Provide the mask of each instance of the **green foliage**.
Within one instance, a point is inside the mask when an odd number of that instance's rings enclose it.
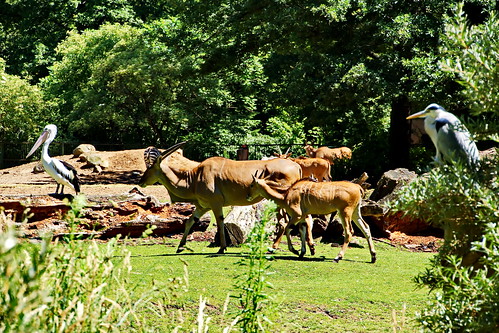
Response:
[[[420,284],[438,290],[432,301],[419,317],[419,321],[423,328],[429,332],[447,332],[451,331],[470,332],[487,332],[495,330],[499,321],[497,284],[498,275],[499,221],[499,184],[498,179],[499,171],[498,156],[491,160],[485,160],[481,162],[480,170],[471,170],[464,166],[457,164],[438,166],[400,190],[396,200],[389,205],[391,209],[397,211],[405,211],[408,215],[422,219],[445,230],[445,243],[438,255],[433,259],[429,268],[414,279]]]
[[[271,296],[265,291],[273,286],[267,280],[271,266],[268,260],[272,258],[267,254],[269,234],[266,231],[267,226],[275,216],[276,208],[275,204],[268,204],[265,208],[262,218],[261,223],[257,223],[251,232],[245,245],[247,248],[247,257],[243,257],[237,264],[244,267],[246,270],[243,274],[235,277],[235,288],[240,291],[236,297],[238,301],[240,309],[237,316],[238,320],[237,322],[243,332],[271,332],[271,323],[269,317]]]
[[[48,99],[55,101],[58,112],[63,118],[64,127],[74,136],[94,141],[129,142],[141,142],[144,138],[152,135],[159,136],[164,127],[170,125],[175,116],[167,107],[172,98],[177,82],[171,73],[175,70],[175,64],[160,64],[159,54],[155,54],[145,41],[144,31],[130,26],[114,25],[106,25],[97,30],[90,30],[82,34],[74,32],[59,46],[58,51],[63,59],[52,66],[50,75],[43,82]],[[163,115],[161,120],[157,119],[159,114]],[[129,128],[135,128],[132,133]],[[156,133],[151,129],[157,129]]]
[[[45,105],[42,98],[42,94],[39,88],[16,76],[10,75],[5,72],[5,62],[0,57],[0,142],[5,142],[26,141],[32,139],[38,134],[39,128],[38,122],[44,118]]]
[[[84,332],[117,332],[125,330],[144,331],[141,318],[136,313],[154,290],[142,296],[135,295],[127,289],[126,280],[131,271],[130,252],[117,245],[117,239],[113,239],[103,246],[99,246],[96,242],[80,242],[73,239],[61,246],[56,242],[52,245],[49,238],[36,245],[22,242],[14,236],[13,231],[9,230],[0,234],[0,282],[2,286],[0,301],[0,331],[5,332],[52,332],[61,331]],[[81,207],[72,206],[72,212],[78,211]],[[2,218],[7,219],[2,211]]]
[[[12,0],[0,3],[0,52],[6,60],[13,74],[32,79],[36,82],[48,74],[47,68],[56,60],[55,51],[57,45],[66,38],[68,31],[75,29],[80,31],[90,28],[95,28],[106,23],[138,23],[139,21],[129,1],[123,0],[108,0],[104,5],[101,1],[61,0],[42,0],[33,2],[29,0]]]
[[[390,209],[396,211],[404,211],[407,215],[424,220],[436,227],[442,228],[446,233],[446,244],[450,252],[463,254],[469,250],[470,243],[482,237],[485,224],[496,214],[493,208],[489,203],[497,199],[498,188],[497,177],[498,172],[497,163],[482,161],[480,170],[474,170],[458,163],[437,166],[402,189],[395,200],[388,204]]]
[[[426,272],[424,276],[419,276],[416,281],[427,284],[429,277],[433,283],[437,282],[442,291],[436,293],[433,300],[417,319],[426,332],[492,332],[496,330],[499,320],[499,294],[497,288],[499,281],[499,217],[497,213],[499,209],[497,200],[494,207],[496,211],[494,221],[486,224],[483,238],[479,241],[472,243],[471,250],[482,255],[480,262],[483,266],[476,268],[463,265],[463,259],[456,256],[438,257],[433,260],[431,269]],[[487,216],[488,220],[491,220],[491,216]]]
[[[0,51],[7,60],[8,68],[16,74],[27,73],[36,80],[43,79],[43,93],[51,108],[50,121],[58,124],[66,138],[77,140],[164,146],[187,138],[196,144],[195,158],[222,154],[220,145],[231,144],[312,141],[316,144],[356,148],[352,172],[369,171],[374,178],[388,167],[390,148],[401,138],[389,136],[390,129],[407,125],[396,101],[406,98],[410,107],[418,109],[435,100],[448,107],[463,105],[457,97],[454,73],[440,69],[439,37],[447,41],[443,49],[452,63],[478,67],[473,78],[493,83],[493,66],[488,79],[474,57],[490,59],[483,64],[494,66],[493,39],[485,40],[486,32],[495,36],[494,14],[482,25],[470,29],[456,18],[459,31],[471,30],[464,41],[475,53],[462,55],[462,36],[448,29],[448,38],[443,34],[445,21],[452,25],[453,19],[443,17],[455,3],[431,0],[422,5],[413,1],[337,1],[321,0],[310,3],[294,0],[187,2],[112,0],[103,4],[98,1],[31,1],[15,0],[0,5]],[[493,1],[471,1],[481,8],[491,8]],[[486,94],[491,100],[495,94],[492,86]],[[478,46],[472,43],[475,37],[481,41]]]
[[[497,47],[499,36],[499,19],[496,11],[490,11],[488,17],[482,24],[471,26],[463,9],[463,2],[454,7],[453,16],[446,16],[445,32],[442,36],[443,45],[441,50],[443,57],[441,64],[443,70],[456,75],[458,81],[463,87],[462,95],[470,105],[473,113],[478,114],[487,112],[499,114],[499,51]]]

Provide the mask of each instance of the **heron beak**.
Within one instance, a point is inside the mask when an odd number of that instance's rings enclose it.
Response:
[[[46,141],[49,135],[49,132],[47,131],[43,131],[42,133],[30,151],[27,155],[26,158],[30,157],[39,147],[40,145]]]
[[[426,110],[423,110],[419,112],[413,114],[407,117],[406,119],[408,119],[423,118],[427,115]]]

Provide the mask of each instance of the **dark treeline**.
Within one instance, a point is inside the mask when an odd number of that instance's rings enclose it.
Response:
[[[347,169],[353,175],[365,170],[376,176],[388,168],[427,164],[433,152],[429,149],[410,149],[410,125],[404,117],[435,101],[462,117],[473,116],[479,121],[497,115],[497,70],[482,70],[474,57],[466,54],[463,46],[481,40],[477,49],[481,60],[498,59],[488,43],[498,34],[495,13],[496,1],[477,0],[465,2],[432,0],[418,1],[344,1],[252,0],[220,1],[115,0],[109,1],[11,0],[0,3],[0,142],[32,141],[47,122],[59,126],[59,140],[165,147],[181,140],[191,140],[186,149],[192,158],[222,154],[220,147],[232,144],[298,144],[308,141],[316,145],[349,146],[354,150],[352,163]],[[491,76],[487,91],[477,91],[475,81]]]

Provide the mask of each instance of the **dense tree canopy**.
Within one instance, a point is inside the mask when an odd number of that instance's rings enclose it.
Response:
[[[469,44],[480,36],[497,36],[495,16],[489,12],[496,5],[494,1],[478,0],[466,2],[463,12],[470,15],[473,26],[469,26],[464,15],[453,10],[458,2],[422,1],[357,0],[304,2],[296,0],[138,1],[113,0],[103,4],[97,1],[42,1],[10,0],[0,5],[0,54],[6,61],[6,71],[40,86],[45,99],[46,120],[61,126],[61,134],[70,139],[111,143],[155,144],[164,146],[183,139],[192,140],[191,151],[199,158],[222,153],[222,145],[252,143],[301,143],[308,139],[316,144],[347,145],[354,148],[353,172],[368,170],[377,174],[389,166],[404,166],[409,163],[407,114],[434,101],[463,114],[468,106],[475,112],[497,109],[494,61],[489,64],[491,75],[486,76],[476,59],[494,59],[496,38],[485,38],[473,48],[475,53],[462,53],[460,39]],[[481,98],[483,80],[490,82],[486,99]],[[464,89],[455,82],[459,79],[475,89]]]

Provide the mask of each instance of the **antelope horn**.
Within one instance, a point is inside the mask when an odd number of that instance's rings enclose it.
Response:
[[[172,146],[168,148],[164,151],[162,152],[160,157],[158,160],[162,161],[163,160],[174,152],[178,149],[185,145],[188,142],[186,141],[182,141],[184,142],[177,143]]]

